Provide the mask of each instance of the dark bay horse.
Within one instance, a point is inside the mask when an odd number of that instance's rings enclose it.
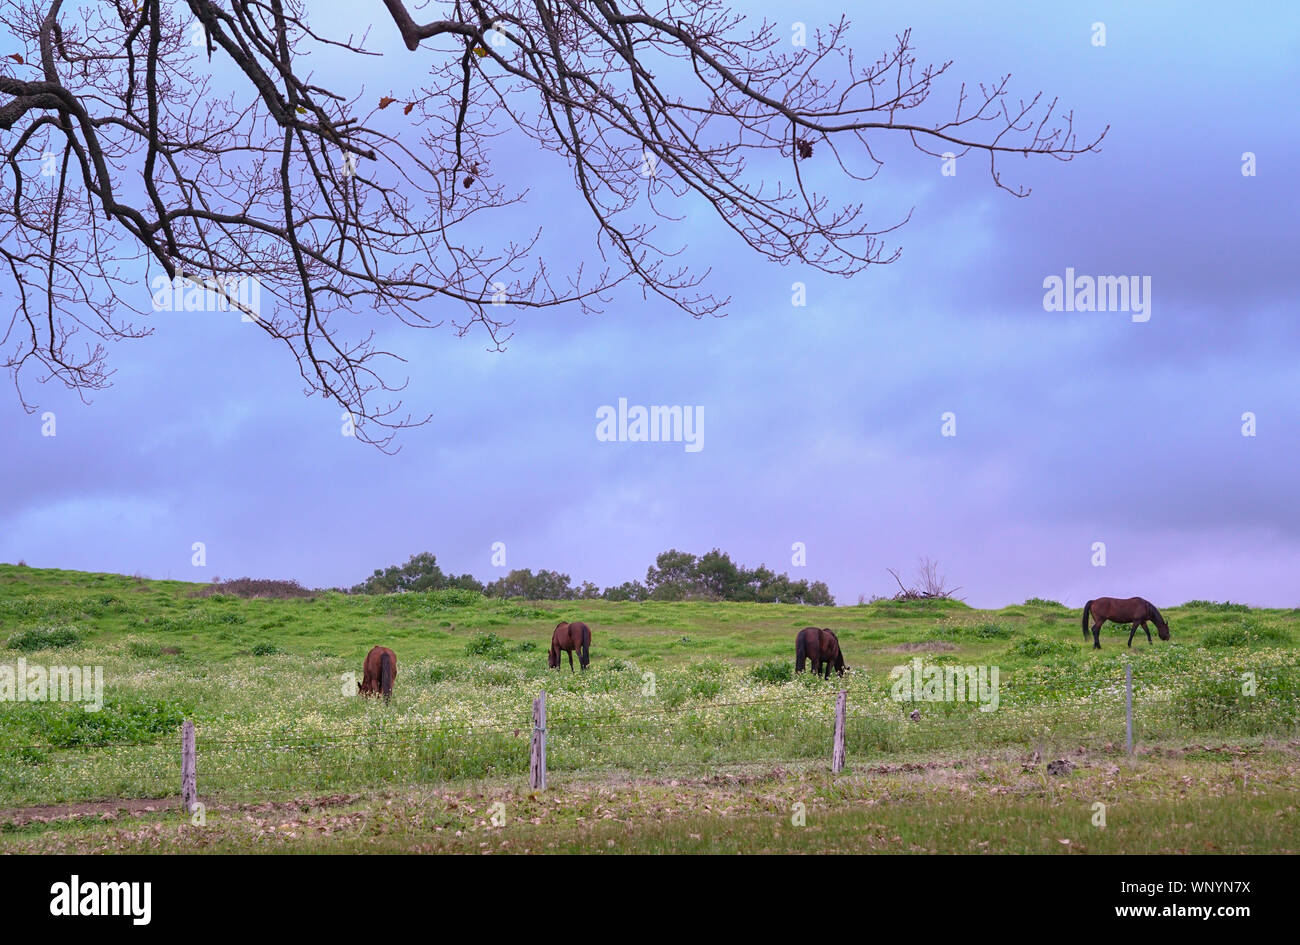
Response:
[[[390,700],[397,667],[395,654],[390,648],[375,645],[366,657],[363,666],[363,680],[357,684],[359,692],[367,697],[381,692],[386,705]]]
[[[833,665],[839,676],[843,676],[846,668],[836,635],[832,630],[813,627],[807,627],[800,631],[796,638],[796,673],[803,673],[806,659],[811,661],[813,673],[828,679]]]
[[[1107,621],[1131,624],[1128,644],[1130,648],[1135,634],[1139,626],[1145,633],[1149,642],[1153,643],[1147,621],[1155,622],[1160,639],[1167,641],[1171,638],[1168,625],[1156,607],[1147,600],[1137,597],[1122,599],[1104,597],[1086,602],[1083,612],[1082,625],[1084,637],[1088,636],[1090,615],[1093,621],[1092,632],[1095,649],[1100,649],[1099,635],[1102,625]]]
[[[561,660],[560,651],[567,651],[571,670],[573,672],[573,652],[578,651],[580,667],[584,671],[590,663],[589,651],[591,638],[590,628],[583,622],[561,622],[556,627],[553,633],[548,659],[548,668],[559,668]]]

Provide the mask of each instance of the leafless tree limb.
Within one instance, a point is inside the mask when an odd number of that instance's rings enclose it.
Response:
[[[373,313],[421,328],[446,324],[462,336],[477,326],[497,349],[510,339],[514,312],[562,304],[596,310],[626,281],[697,316],[723,314],[728,301],[702,289],[704,276],[675,261],[681,247],[659,246],[655,227],[706,206],[759,256],[848,276],[898,255],[884,240],[908,218],[872,226],[859,203],[836,204],[817,188],[873,179],[883,165],[874,148],[887,136],[905,139],[926,155],[982,153],[996,187],[1024,195],[1003,180],[998,160],[1009,154],[1066,160],[1097,148],[1104,132],[1082,143],[1054,99],[1012,100],[1007,77],[957,93],[954,108],[935,116],[929,100],[952,63],[919,66],[906,31],[879,58],[862,63],[847,42],[844,19],[795,46],[769,22],[752,27],[720,0],[440,0],[437,17],[420,23],[402,0],[375,2],[376,29],[396,29],[425,79],[411,90],[378,97],[344,78],[322,88],[310,68],[313,53],[348,57],[364,75],[368,36],[325,37],[311,27],[303,0],[82,0],[8,0],[0,16],[16,47],[0,60],[0,291],[14,307],[2,345],[23,406],[22,372],[29,366],[85,395],[110,383],[105,342],[147,336],[138,271],[209,291],[250,315],[234,281],[254,279],[264,298],[253,324],[289,351],[309,392],[332,399],[355,416],[359,436],[384,448],[403,426],[424,422],[402,412],[381,366],[399,356],[376,346],[374,331],[356,331],[353,312]],[[520,202],[525,195],[494,176],[493,140],[522,134],[568,163],[575,194],[591,219],[600,265],[553,277],[536,231],[493,248],[468,245],[483,218]]]

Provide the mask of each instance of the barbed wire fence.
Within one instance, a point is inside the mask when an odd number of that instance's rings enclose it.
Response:
[[[901,700],[887,687],[864,685],[748,699],[596,708],[559,705],[559,713],[547,718],[544,691],[535,702],[533,715],[453,723],[398,723],[362,731],[268,732],[245,736],[225,734],[219,722],[188,722],[170,737],[136,743],[85,743],[44,759],[39,766],[62,800],[84,800],[87,793],[118,797],[175,797],[179,788],[186,811],[202,796],[234,798],[285,791],[341,792],[365,788],[520,777],[533,790],[545,790],[548,773],[589,774],[616,771],[653,776],[680,774],[722,775],[752,766],[840,769],[854,762],[967,748],[1019,750],[1066,741],[1083,747],[1133,752],[1141,743],[1227,731],[1244,735],[1293,732],[1300,717],[1296,666],[1260,667],[1214,672],[1162,672],[1146,681],[1128,665],[1125,677],[1099,686],[1096,679],[1036,678],[1026,685],[1013,678],[997,687],[997,702],[955,697],[941,676],[932,691]],[[21,799],[34,788],[10,767],[0,775],[0,796]],[[50,803],[48,790],[36,796]]]

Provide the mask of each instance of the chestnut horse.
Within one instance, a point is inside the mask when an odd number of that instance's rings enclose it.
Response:
[[[583,622],[561,622],[556,627],[553,633],[548,659],[548,668],[560,668],[561,651],[567,651],[571,670],[573,672],[573,652],[578,650],[580,667],[584,671],[590,663],[589,653],[591,634],[590,628]]]
[[[1082,627],[1085,641],[1088,635],[1090,614],[1093,621],[1092,633],[1094,642],[1094,649],[1100,649],[1099,635],[1102,625],[1107,621],[1131,624],[1128,644],[1131,648],[1133,638],[1139,626],[1145,632],[1149,643],[1153,643],[1147,621],[1155,622],[1160,638],[1166,641],[1170,639],[1170,629],[1157,608],[1148,601],[1138,597],[1123,599],[1104,597],[1086,602],[1083,610]]]
[[[381,692],[385,703],[389,703],[396,674],[396,657],[391,649],[376,645],[368,654],[363,665],[363,680],[357,684],[359,692],[363,695],[368,696]]]
[[[813,674],[820,676],[824,674],[824,678],[828,679],[833,665],[839,676],[843,676],[846,669],[836,634],[832,630],[813,627],[807,627],[800,631],[796,638],[796,673],[803,673],[806,658],[811,661]]]

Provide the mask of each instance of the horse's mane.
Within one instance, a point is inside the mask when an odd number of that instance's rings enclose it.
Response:
[[[1155,620],[1162,624],[1167,624],[1157,607],[1149,601],[1147,603],[1151,610]]]

